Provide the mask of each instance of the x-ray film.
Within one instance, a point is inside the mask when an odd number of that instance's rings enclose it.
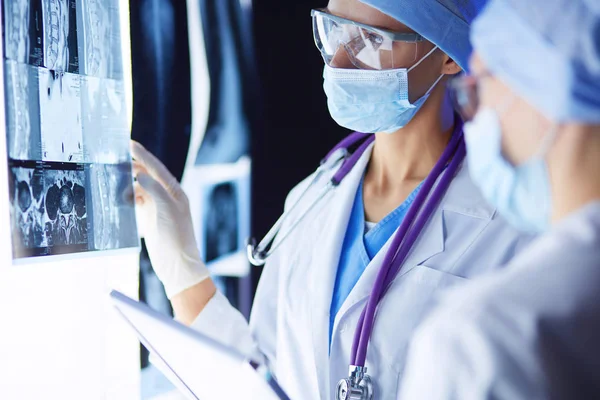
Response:
[[[66,163],[38,163],[30,161],[10,161],[9,181],[11,205],[13,249],[13,255],[19,258],[35,256],[71,253],[89,250],[88,239],[87,197],[86,192],[87,183],[84,164]]]
[[[83,138],[81,108],[81,80],[79,75],[67,73],[61,73],[39,67],[38,74],[39,100],[40,106],[41,128],[42,160],[46,161],[69,162],[83,162]]]
[[[5,52],[5,58],[19,62],[47,68],[55,71],[79,73],[77,10],[76,0],[4,0]]]
[[[123,79],[123,62],[121,48],[121,34],[120,30],[118,0],[77,0],[78,14],[78,40],[80,59],[80,72],[84,75],[104,78]]]
[[[138,242],[133,195],[131,163],[127,162],[120,164],[89,164],[87,175],[89,197],[88,197],[91,208],[88,212],[93,223],[89,231],[90,247],[95,250],[107,250],[137,246]]]
[[[187,180],[184,180],[184,185],[191,207],[192,222],[195,228],[196,238],[203,258],[212,274],[228,276],[246,276],[249,271],[249,265],[246,255],[245,244],[250,234],[250,175],[251,165],[250,160],[246,157],[234,164],[205,166],[187,170]]]
[[[4,18],[4,52],[5,58],[16,61],[20,63],[26,63],[29,61],[31,45],[31,41],[29,37],[30,22],[30,16],[31,8],[29,0],[4,0],[4,8],[3,12]]]
[[[25,160],[41,160],[40,110],[37,68],[32,66],[11,61],[7,61],[4,66],[5,104],[5,111],[8,154],[10,158]]]
[[[84,161],[91,163],[111,163],[116,164],[129,161],[129,131],[125,98],[125,91],[123,82],[119,80],[107,79],[86,76],[82,76],[81,87],[81,98],[82,126],[85,133],[83,137]]]
[[[14,259],[48,256],[68,256],[103,251],[138,248],[139,244],[133,199],[133,182],[129,149],[130,130],[123,71],[122,41],[118,0],[0,0],[2,5],[3,53],[4,107],[5,111],[11,243]]]

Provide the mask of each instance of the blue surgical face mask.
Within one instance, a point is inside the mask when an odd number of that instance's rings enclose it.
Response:
[[[358,132],[369,133],[381,132],[392,133],[404,127],[414,116],[426,101],[433,89],[444,75],[440,76],[425,94],[412,105],[409,100],[408,85],[408,73],[436,50],[437,46],[409,69],[377,70],[343,69],[330,67],[325,64],[324,75],[324,89],[328,99],[328,105],[331,116],[339,125]]]
[[[544,158],[554,139],[555,130],[545,138],[540,150],[535,156],[522,164],[514,166],[503,157],[501,149],[501,126],[498,114],[494,109],[484,108],[479,111],[472,122],[466,123],[464,127],[464,133],[468,151],[467,155],[470,174],[474,182],[481,190],[484,196],[510,224],[520,230],[532,233],[540,233],[548,230],[550,226],[551,214],[551,195],[548,170]]]

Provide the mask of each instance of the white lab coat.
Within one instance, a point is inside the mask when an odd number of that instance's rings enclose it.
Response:
[[[460,292],[450,291],[443,299],[441,305],[417,331],[411,345],[406,375],[403,381],[400,399],[457,400],[477,400],[600,399],[600,202],[588,206],[565,219],[549,233],[541,237],[511,262],[508,268],[464,286]]]
[[[347,377],[350,354],[355,327],[391,240],[384,247],[371,262],[335,317],[330,356],[329,351],[329,312],[338,263],[347,225],[357,189],[371,154],[370,148],[341,184],[311,210],[267,262],[258,287],[249,326],[221,294],[211,300],[193,324],[194,328],[268,364],[278,381],[293,399],[333,399],[338,380]],[[366,365],[375,385],[375,398],[379,400],[396,398],[400,378],[403,373],[408,342],[413,331],[432,307],[439,291],[496,269],[511,259],[518,247],[529,241],[530,237],[519,234],[498,217],[494,209],[487,204],[468,176],[467,168],[463,165],[408,257],[399,275],[379,306],[373,334],[370,341]],[[288,221],[282,230],[298,217],[331,177],[326,175],[316,183]],[[286,203],[287,209],[307,185],[310,177],[291,192]]]

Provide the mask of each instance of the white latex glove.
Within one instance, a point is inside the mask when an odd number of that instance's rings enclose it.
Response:
[[[136,210],[141,236],[144,237],[152,265],[158,277],[162,282],[169,299],[186,289],[208,278],[209,272],[200,257],[196,242],[192,224],[188,198],[177,181],[162,163],[139,143],[132,141],[131,148],[133,159],[133,170],[137,181],[134,185],[136,202]]]

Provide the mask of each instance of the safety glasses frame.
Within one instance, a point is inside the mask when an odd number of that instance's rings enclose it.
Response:
[[[419,33],[401,33],[375,27],[331,14],[325,8],[311,9],[311,17],[315,17],[317,15],[323,15],[335,22],[343,24],[349,24],[368,30],[372,31],[394,41],[398,41],[410,43],[416,43],[425,40]]]

